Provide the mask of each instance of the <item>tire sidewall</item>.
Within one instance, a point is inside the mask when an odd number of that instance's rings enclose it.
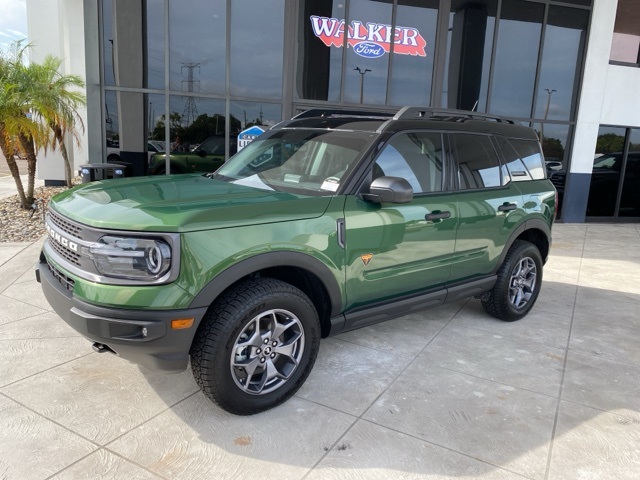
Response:
[[[297,295],[285,289],[279,289],[259,296],[249,301],[243,309],[235,315],[224,333],[224,338],[219,348],[215,348],[208,366],[214,370],[214,375],[218,384],[218,391],[231,403],[242,409],[246,409],[259,411],[278,405],[294,394],[302,384],[312,369],[319,348],[320,332],[317,314],[314,307],[306,297]],[[239,388],[232,377],[231,366],[231,354],[238,338],[249,322],[261,313],[273,309],[286,310],[294,314],[300,321],[305,337],[303,353],[298,366],[290,378],[280,387],[274,391],[263,395],[257,395],[246,393]]]
[[[523,242],[517,246],[513,253],[503,267],[504,269],[500,278],[500,288],[504,295],[504,306],[508,313],[509,318],[515,320],[522,318],[529,312],[535,303],[539,295],[542,283],[542,270],[543,266],[541,256],[537,248],[532,244]],[[534,261],[536,268],[536,277],[534,289],[532,296],[522,308],[516,308],[509,299],[510,280],[514,271],[518,266],[521,261],[526,258],[530,258]]]

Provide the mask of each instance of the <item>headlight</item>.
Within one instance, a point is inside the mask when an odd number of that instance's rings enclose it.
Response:
[[[171,265],[171,247],[165,241],[157,239],[122,237],[108,235],[101,237],[98,241],[88,248],[90,257],[93,261],[99,273],[106,276],[125,279],[138,280],[157,280],[169,272]]]

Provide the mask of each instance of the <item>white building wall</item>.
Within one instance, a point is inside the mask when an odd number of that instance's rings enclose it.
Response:
[[[62,74],[75,74],[85,78],[85,48],[83,6],[82,0],[27,0],[27,17],[28,39],[32,46],[30,57],[34,62],[40,62],[50,53],[63,59]],[[62,157],[58,151],[48,151],[46,155],[42,152],[38,153],[37,178],[52,181],[64,180],[64,165]],[[80,146],[68,139],[67,146],[74,171],[79,165],[88,162],[86,151],[87,137],[86,131],[80,135]],[[84,124],[86,124],[86,108],[79,112]]]

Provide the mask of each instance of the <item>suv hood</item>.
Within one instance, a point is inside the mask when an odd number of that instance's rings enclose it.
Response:
[[[57,195],[51,201],[50,208],[80,223],[106,229],[146,231],[181,232],[305,219],[322,216],[331,201],[331,196],[315,197],[263,190],[252,187],[232,184],[198,175],[143,177],[116,180],[109,180],[83,185]]]

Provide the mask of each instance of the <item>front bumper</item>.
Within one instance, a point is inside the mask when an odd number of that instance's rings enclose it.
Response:
[[[208,308],[201,308],[174,310],[129,310],[96,306],[82,301],[74,296],[70,287],[69,279],[60,272],[51,269],[43,255],[36,269],[36,277],[41,284],[45,297],[57,314],[75,330],[88,339],[109,348],[101,351],[114,351],[118,356],[140,365],[150,371],[166,373],[177,373],[185,370],[188,364],[190,346],[198,326]],[[171,329],[171,320],[195,318],[192,328],[176,330]]]

